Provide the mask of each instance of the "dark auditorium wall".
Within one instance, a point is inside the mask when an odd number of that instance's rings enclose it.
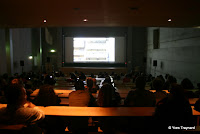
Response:
[[[7,72],[7,68],[6,57],[6,45],[5,41],[6,43],[5,36],[5,29],[0,29],[0,65],[1,63],[0,68],[0,75],[5,74],[3,73]]]
[[[186,77],[192,80],[196,88],[196,83],[200,82],[200,29],[198,28],[148,28],[148,36],[147,63],[147,73],[151,73],[154,77],[156,71],[156,75],[160,75],[160,74],[164,75],[168,73],[175,76],[178,80],[180,83],[182,79]],[[153,49],[153,31],[156,29],[160,30],[159,31],[159,36],[160,40],[159,41],[160,47],[157,49]],[[157,65],[156,70],[153,66],[153,60],[157,60]]]
[[[31,31],[31,38],[32,50],[32,54],[34,58],[33,61],[32,65],[33,65],[32,67],[33,71],[38,71],[42,69],[42,47],[41,40],[42,42],[41,37],[41,28],[32,28]]]
[[[11,75],[15,73],[21,74],[22,68],[20,65],[20,60],[23,60],[25,64],[24,63],[23,71],[27,72],[32,70],[35,71],[45,71],[47,67],[51,67],[50,71],[51,70],[58,70],[62,67],[63,49],[63,40],[65,36],[92,37],[120,36],[126,37],[126,58],[128,71],[134,70],[136,68],[141,70],[139,71],[144,71],[145,65],[143,60],[146,54],[146,28],[140,27],[136,28],[132,27],[74,27],[56,28],[52,27],[50,28],[46,28],[48,31],[46,34],[45,28],[22,28],[6,29],[0,29],[0,49],[1,47],[0,54],[0,61],[1,65],[0,70],[0,74],[7,73]],[[50,53],[50,49],[54,49],[57,51],[54,53]],[[34,56],[32,60],[28,59],[30,55]],[[47,63],[47,57],[50,57],[50,63]]]
[[[5,29],[1,29],[0,32],[1,36],[0,37],[0,45],[1,51],[0,49],[1,54],[0,59],[0,67],[1,65],[0,73],[1,75],[5,73],[9,74],[7,75],[12,75],[13,73],[13,47],[11,35],[12,34],[12,30],[7,28]]]
[[[41,28],[42,37],[41,35],[42,41],[42,70],[48,72],[56,71],[59,70],[60,67],[62,67],[62,28],[59,28],[52,27],[48,28]],[[50,50],[53,49],[57,51],[55,53],[51,53]],[[50,61],[48,62],[47,60],[48,56]]]
[[[0,75],[5,74],[3,73],[8,73],[10,76],[16,73],[22,74],[22,68],[20,65],[20,61],[23,60],[24,64],[23,71],[26,72],[33,71],[31,70],[38,71],[41,67],[39,63],[40,61],[39,49],[40,47],[40,35],[39,28],[31,29],[33,28],[13,28],[11,29],[5,28],[0,30]],[[27,58],[31,55],[33,56],[33,60],[31,60]]]
[[[22,67],[20,65],[20,60],[24,61],[24,65],[23,70],[24,72],[28,72],[32,70],[32,65],[33,59],[31,60],[27,58],[31,55],[32,55],[32,51],[31,36],[31,28],[14,28],[16,29],[11,29],[11,35],[13,47],[13,73],[17,73],[21,74],[22,70]]]
[[[131,52],[127,53],[129,54],[130,53],[132,54],[132,58],[130,58],[132,62],[132,65],[135,71],[139,71],[146,72],[146,56],[147,52],[146,54],[147,48],[146,50],[147,38],[147,28],[131,28],[133,29],[132,40],[131,46],[132,46]]]

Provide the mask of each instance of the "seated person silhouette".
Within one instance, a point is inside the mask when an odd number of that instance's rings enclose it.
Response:
[[[55,93],[53,86],[45,84],[47,85],[41,85],[39,92],[33,101],[34,104],[38,106],[59,106],[61,100]],[[47,133],[51,133],[58,134],[58,133],[60,134],[65,132],[65,128],[66,128],[65,124],[61,117],[57,116],[48,116],[44,119],[43,124],[43,125]]]
[[[26,126],[28,127],[26,128],[32,128],[31,126],[42,120],[45,116],[43,112],[40,109],[30,102],[29,103],[26,99],[26,91],[23,87],[22,85],[17,84],[13,84],[9,86],[8,87],[5,91],[5,95],[7,100],[7,107],[4,107],[0,109],[0,124],[5,125],[13,125],[22,124]],[[32,131],[34,130],[30,130],[29,133],[34,132]],[[35,129],[34,129],[35,132],[37,130]]]
[[[143,107],[150,107],[155,106],[156,102],[156,101],[155,97],[153,93],[147,90],[145,90],[145,86],[146,82],[145,77],[140,77],[142,76],[136,78],[136,80],[135,85],[136,83],[136,90],[134,91],[135,90],[129,91],[129,92],[124,102],[125,107],[126,106]]]
[[[103,83],[105,84],[100,88],[97,100],[97,105],[100,107],[115,107],[119,106],[119,103],[121,99],[119,95],[118,97],[118,93],[117,95],[114,88],[111,84],[107,83]],[[103,131],[105,133],[112,134],[110,133],[115,133],[116,126],[117,120],[117,118],[113,117],[99,117],[99,123],[100,127]]]
[[[194,125],[194,121],[193,119],[191,106],[187,98],[184,93],[184,90],[182,86],[177,84],[172,84],[171,87],[170,91],[171,91],[168,96],[157,103],[155,113],[155,120],[156,126],[160,128],[161,132],[163,132],[163,130],[167,130],[165,131],[168,132],[168,127],[171,126],[182,126],[193,127]]]
[[[155,106],[156,102],[156,99],[153,93],[147,90],[145,90],[146,81],[145,77],[140,76],[136,78],[135,82],[136,86],[136,90],[129,91],[129,92],[124,102],[124,105],[127,107],[151,107]],[[129,117],[131,118],[127,118],[122,125],[125,124],[127,125],[123,127],[126,128],[129,133],[147,133],[151,128],[150,124],[152,124],[148,121],[150,121],[148,117]]]
[[[89,77],[88,79],[87,77],[87,86],[85,86],[85,89],[91,93],[96,93],[99,88],[96,84],[96,79],[94,78]]]
[[[166,97],[167,97],[167,93],[166,92],[162,90],[164,82],[163,80],[158,77],[154,79],[152,83],[153,89],[157,91],[154,93],[154,94],[156,98],[156,100],[157,102]]]
[[[75,87],[76,91],[72,91],[69,95],[69,106],[75,106],[82,107],[86,107],[95,105],[95,100],[94,98],[88,91],[84,90],[84,84],[82,80],[77,80],[79,81],[75,82]],[[73,117],[70,119],[69,126],[69,130],[73,132],[71,133],[88,133],[88,117]]]

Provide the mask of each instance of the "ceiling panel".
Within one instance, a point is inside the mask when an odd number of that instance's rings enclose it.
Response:
[[[16,0],[7,0],[5,1],[0,1],[0,27],[32,27],[55,26],[59,27],[64,26],[153,26],[162,27],[160,26],[169,27],[191,27],[200,26],[200,0],[147,0],[95,0],[58,0],[54,1],[44,0],[29,0],[31,1],[23,0],[18,1]],[[84,18],[88,18],[88,22],[83,22]],[[43,19],[47,19],[47,23],[43,23]],[[172,22],[166,21],[171,17]]]

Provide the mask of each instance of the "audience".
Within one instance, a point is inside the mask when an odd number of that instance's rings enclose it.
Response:
[[[152,85],[154,90],[156,90],[156,92],[154,94],[156,98],[157,101],[158,99],[158,101],[166,97],[167,97],[167,93],[166,92],[162,90],[164,82],[161,78],[160,80],[160,77],[157,77],[157,78],[153,80]]]
[[[182,86],[184,90],[185,88],[185,94],[186,94],[188,98],[195,98],[196,96],[196,95],[193,91],[189,91],[189,89],[194,89],[194,87],[192,83],[188,78],[184,78],[181,82],[181,86]]]
[[[112,85],[112,83],[110,77],[105,77],[104,82],[103,80],[103,84],[108,84]]]
[[[7,100],[7,107],[1,108],[0,111],[0,124],[7,125],[23,124],[31,128],[30,126],[44,119],[44,114],[40,109],[30,102],[29,103],[26,99],[26,91],[23,87],[23,86],[18,84],[14,84],[9,86],[8,87],[5,91],[5,95]],[[28,132],[31,133],[32,130]],[[35,127],[34,131],[36,129]]]
[[[77,80],[79,81],[75,82],[75,87],[76,91],[72,91],[69,95],[69,106],[77,106],[82,107],[95,106],[95,100],[93,96],[87,91],[84,88],[84,84],[82,80]],[[68,129],[74,133],[87,133],[88,131],[88,118],[86,117],[73,117],[75,118],[71,118],[69,123],[70,123],[68,128],[70,128]]]
[[[97,105],[101,107],[115,107],[120,105],[121,99],[121,98],[118,92],[115,92],[115,88],[111,85],[107,83],[105,84],[100,88],[97,100]]]
[[[164,75],[159,75],[158,78],[160,78],[163,82],[164,84],[165,80],[163,76]]]
[[[37,95],[33,101],[35,105],[40,106],[57,106],[59,105],[61,101],[59,97],[55,94],[53,87],[54,86],[48,85],[44,85],[42,86],[41,86],[39,91]]]
[[[127,96],[124,101],[124,105],[127,107],[151,107],[155,106],[156,102],[156,99],[153,93],[147,90],[145,90],[146,80],[146,78],[142,76],[140,76],[136,78],[135,82],[136,86],[136,90],[129,91],[128,95]],[[130,117],[128,118],[124,118],[125,120],[123,124],[121,123],[121,127],[123,125],[123,128],[130,133],[147,133],[151,127],[150,128],[151,123],[149,122],[148,118],[142,117]]]
[[[95,102],[95,100],[93,96],[87,91],[85,90],[83,81],[81,80],[77,80],[79,81],[75,82],[75,90],[77,91],[72,91],[69,95],[69,106],[94,106]]]
[[[70,76],[71,78],[69,82],[76,82],[77,81],[77,77],[76,74],[72,72],[71,74],[70,72]]]
[[[177,82],[176,78],[170,75],[166,75],[167,79],[163,86],[163,90],[167,90],[170,91],[170,88],[171,84],[177,83]]]
[[[95,90],[99,90],[99,84],[98,86],[97,82],[95,78],[91,79],[93,80],[93,87]]]
[[[41,86],[39,91],[37,95],[33,101],[34,104],[38,106],[57,106],[59,105],[61,101],[59,97],[55,94],[53,87],[54,86],[48,85],[44,85],[42,86]],[[45,128],[47,134],[60,134],[65,132],[65,125],[63,120],[61,119],[63,118],[47,116],[44,120],[43,123],[43,128]]]
[[[26,91],[27,99],[29,101],[31,101],[30,96],[31,93],[33,93],[32,89],[26,89],[22,79],[20,78],[16,78],[12,79],[10,84],[18,84],[23,86]]]
[[[80,72],[79,78],[80,80],[85,81],[86,80],[86,76],[85,75],[83,72]]]
[[[0,78],[0,103],[8,103],[7,108],[0,108],[0,124],[23,124],[27,126],[31,126],[40,122],[40,127],[42,123],[43,130],[44,128],[47,134],[52,133],[58,134],[63,133],[66,126],[62,118],[54,117],[46,117],[44,120],[44,115],[42,111],[38,109],[35,105],[42,106],[58,106],[61,101],[59,97],[55,93],[53,87],[56,81],[53,77],[53,74],[45,76],[43,80],[41,76],[31,73],[24,73],[20,75],[16,73],[14,76],[9,78],[6,74]],[[176,78],[168,74],[166,76],[166,82],[162,75],[155,78],[150,75],[146,75],[132,72],[125,75],[121,73],[120,75],[112,72],[114,79],[124,81],[124,84],[132,79],[136,85],[136,90],[130,91],[124,101],[124,106],[129,107],[152,107],[156,106],[156,110],[154,116],[155,122],[155,126],[161,128],[162,132],[166,130],[168,126],[194,126],[193,122],[192,110],[188,100],[189,94],[183,90],[186,89],[195,89],[192,83],[187,77],[181,81],[181,85],[176,84],[177,82]],[[78,73],[76,70],[76,73],[79,77],[78,82],[75,74],[71,72],[71,78],[73,82],[75,82],[75,91],[72,91],[69,95],[69,106],[88,107],[88,106],[111,107],[117,107],[121,105],[121,98],[112,83],[109,75],[105,72],[99,74],[99,78],[105,78],[103,85],[100,89],[96,82],[95,76],[91,72],[91,77],[87,78],[87,85],[85,88],[83,82],[86,78],[85,74],[82,72]],[[145,117],[130,117],[129,119],[112,117],[102,117],[98,119],[100,127],[104,133],[114,133],[121,128],[125,128],[130,133],[134,132],[135,133],[140,132],[143,127],[152,122],[147,121]],[[88,133],[88,117],[76,117],[67,119],[68,129],[74,133]],[[31,104],[29,97],[32,92],[26,89],[27,87],[31,91],[41,86],[37,96],[35,98]],[[153,93],[145,89],[146,82],[152,82],[152,88],[157,92]],[[195,110],[200,111],[200,99],[194,104]],[[99,90],[97,102],[91,93],[97,93],[98,88]],[[168,95],[163,89],[171,91]],[[199,97],[199,92],[197,91],[195,96]],[[139,125],[140,129],[136,130]],[[6,83],[10,83],[8,87]],[[41,130],[38,126],[37,130]],[[156,99],[158,102],[156,105]]]
[[[105,74],[101,72],[99,72],[98,77],[99,78],[105,78]]]
[[[124,102],[125,107],[126,106],[143,107],[150,107],[155,106],[156,101],[155,97],[153,93],[147,90],[145,90],[145,86],[146,82],[145,77],[141,77],[141,76],[137,78],[135,83],[136,85],[136,90],[134,91],[129,91],[129,92]]]
[[[194,87],[192,83],[188,78],[184,78],[181,82],[181,86],[185,89],[194,89]]]
[[[193,121],[192,111],[191,106],[189,102],[184,93],[184,90],[182,86],[177,84],[172,84],[171,86],[170,93],[167,97],[158,102],[156,106],[155,117],[156,125],[159,129],[160,127],[161,132],[168,132],[168,126],[185,126],[189,127],[190,126],[194,126]]]
[[[96,93],[98,89],[97,85],[96,84],[96,79],[90,77],[88,78],[87,79],[87,86],[85,86],[85,89],[91,93]]]
[[[111,85],[107,83],[105,84],[100,88],[97,100],[97,105],[101,107],[115,107],[119,106],[121,98],[120,97],[118,94],[116,94],[115,90],[112,85]],[[117,119],[112,117],[100,117],[99,120],[100,128],[104,131],[102,132],[110,134],[115,132],[116,127]]]
[[[102,91],[102,94],[108,93],[112,91],[113,93],[113,97],[112,98],[114,103],[115,101],[115,106],[117,106],[121,104],[121,98],[119,93],[117,91],[116,93],[116,88],[114,87],[112,82],[111,81],[110,77],[106,77],[104,81],[103,82],[103,86],[106,85],[110,85],[110,86],[112,90],[107,90],[107,92],[103,90],[100,90],[99,93],[99,95]],[[105,89],[104,87],[103,89]],[[105,95],[104,96],[105,98]]]

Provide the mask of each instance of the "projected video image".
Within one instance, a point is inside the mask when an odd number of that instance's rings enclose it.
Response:
[[[76,62],[115,62],[115,38],[73,38],[73,49],[74,47],[73,56],[73,61]]]

